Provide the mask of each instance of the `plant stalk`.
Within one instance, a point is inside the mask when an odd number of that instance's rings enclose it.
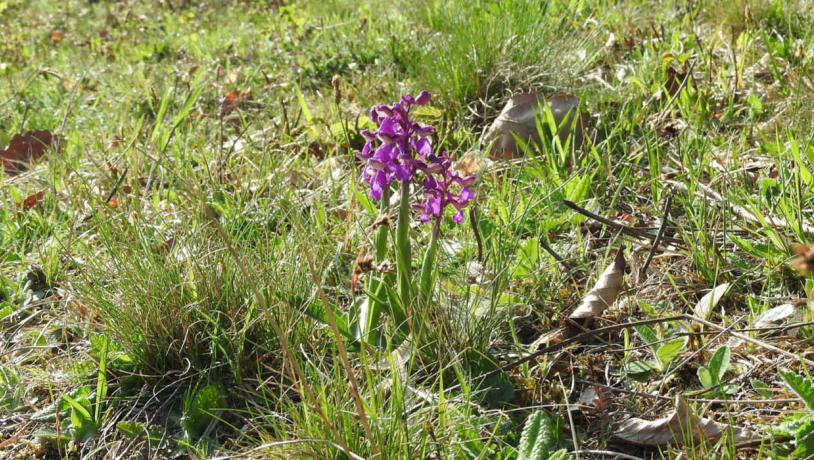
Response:
[[[410,190],[409,181],[401,182],[401,191],[399,212],[396,233],[396,249],[397,269],[399,281],[399,293],[404,310],[408,312],[408,324],[412,328],[411,302],[412,304],[411,269],[411,251],[409,235],[410,219],[410,203],[409,196]]]
[[[440,234],[440,228],[441,218],[436,218],[433,224],[432,232],[430,242],[423,259],[421,269],[419,295],[419,305],[423,308],[431,301],[433,290],[433,278],[438,242]]]

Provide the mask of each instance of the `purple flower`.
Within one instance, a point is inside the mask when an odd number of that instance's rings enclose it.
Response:
[[[366,162],[362,175],[363,180],[371,186],[370,197],[376,201],[381,199],[383,191],[395,180],[404,182],[412,180],[415,171],[422,168],[423,158],[432,154],[432,146],[429,138],[435,131],[431,126],[421,126],[410,118],[410,108],[415,105],[426,105],[431,96],[425,91],[414,97],[408,95],[392,106],[381,105],[373,107],[370,112],[370,118],[379,126],[375,132],[365,130],[361,133],[366,142],[358,157]]]
[[[430,139],[435,130],[432,126],[422,126],[410,118],[411,106],[428,104],[431,95],[423,90],[418,96],[405,95],[392,106],[382,105],[374,106],[370,112],[370,119],[379,126],[375,131],[364,130],[360,133],[367,141],[357,157],[366,162],[362,172],[362,179],[370,185],[370,197],[375,201],[380,201],[384,192],[394,180],[405,182],[411,181],[418,175],[423,176],[424,200],[412,206],[421,211],[421,220],[426,223],[433,219],[440,220],[447,206],[453,206],[457,211],[453,218],[454,223],[461,223],[463,219],[463,210],[474,198],[474,194],[468,187],[476,181],[474,176],[462,177],[451,170],[452,161],[446,153],[435,154]]]
[[[438,155],[429,155],[427,166],[423,171],[426,177],[423,183],[425,202],[412,205],[416,209],[423,211],[420,218],[422,222],[427,223],[434,219],[441,219],[446,206],[452,206],[456,211],[452,221],[459,223],[463,222],[463,210],[474,198],[474,194],[468,186],[472,185],[475,180],[475,176],[463,177],[451,171],[451,161],[446,153],[442,152]]]

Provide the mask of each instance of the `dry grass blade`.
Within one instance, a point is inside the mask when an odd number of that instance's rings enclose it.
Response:
[[[719,285],[703,296],[697,303],[694,308],[694,315],[707,321],[712,313],[712,310],[719,302],[728,291],[730,287],[730,283],[724,283]]]
[[[696,446],[703,440],[715,442],[729,432],[736,442],[750,441],[756,438],[756,434],[742,428],[719,423],[709,419],[700,417],[694,413],[692,409],[681,395],[676,395],[675,410],[670,414],[662,418],[650,421],[639,418],[631,418],[620,425],[614,436],[624,442],[645,446],[690,445]]]
[[[569,320],[580,320],[584,323],[590,322],[591,319],[601,315],[610,305],[614,303],[623,284],[624,273],[626,265],[622,249],[620,248],[613,261],[600,276],[593,288],[588,293],[583,299],[581,303],[569,316]]]

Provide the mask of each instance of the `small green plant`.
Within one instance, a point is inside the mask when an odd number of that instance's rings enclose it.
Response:
[[[683,351],[687,344],[687,338],[683,337],[671,339],[666,339],[659,337],[653,329],[647,326],[641,326],[636,328],[636,332],[646,343],[649,347],[654,359],[632,361],[627,364],[625,368],[626,374],[636,378],[645,378],[654,372],[659,373],[663,373],[667,371],[671,362]]]
[[[96,390],[93,396],[93,406],[90,400],[90,389],[86,388],[78,395],[72,396],[67,394],[62,397],[63,401],[70,409],[70,432],[73,439],[78,442],[83,443],[91,439],[102,425],[103,421],[103,405],[107,395],[107,341],[105,341],[99,358],[99,369],[97,375],[97,383]]]
[[[807,459],[814,456],[814,384],[811,380],[788,371],[781,371],[782,378],[792,391],[803,400],[807,408],[806,412],[789,416],[781,423],[773,428],[774,433],[781,438],[791,438],[791,448],[777,447],[780,455],[786,455],[790,459]]]
[[[523,430],[518,448],[518,460],[563,460],[567,458],[567,451],[563,449],[554,450],[559,446],[559,426],[544,411],[539,410],[532,413],[527,419]]]
[[[707,367],[702,366],[698,368],[697,375],[702,385],[705,389],[713,389],[720,394],[725,394],[729,393],[733,390],[737,390],[737,387],[730,385],[722,385],[723,378],[729,367],[730,359],[730,349],[725,345],[718,348],[711,358]]]
[[[197,457],[206,458],[208,453],[217,445],[216,441],[207,435],[210,426],[217,421],[218,415],[226,406],[225,397],[221,385],[210,384],[199,388],[192,388],[188,390],[182,402],[182,410],[181,425],[184,435],[181,444],[194,452]]]
[[[12,368],[5,366],[0,366],[0,413],[10,413],[15,411],[22,403],[24,391],[19,374]]]

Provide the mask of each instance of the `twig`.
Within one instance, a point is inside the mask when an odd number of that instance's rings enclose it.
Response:
[[[563,204],[569,208],[585,216],[604,224],[618,229],[623,233],[633,237],[655,240],[656,236],[649,233],[643,230],[617,222],[599,215],[579,206],[568,200],[563,200]],[[670,243],[680,245],[682,241],[669,237],[663,237],[663,240],[670,242]]]
[[[655,239],[649,252],[648,256],[639,273],[639,278],[643,280],[649,266],[664,235],[666,229],[673,197],[672,193],[669,193],[665,201],[662,216],[662,221]]]
[[[541,247],[559,263],[566,269],[571,269],[565,262],[563,257],[558,254],[549,246],[545,240],[544,236],[541,235],[539,239],[539,243]]]
[[[803,357],[762,341],[734,331],[729,331],[730,335],[738,338],[753,344],[767,349],[783,355],[790,358],[804,362],[810,366],[814,366],[814,361]],[[685,319],[697,322],[711,328],[721,331],[726,331],[727,329],[710,322],[689,314],[684,314]]]
[[[748,221],[759,224],[767,224],[771,227],[777,229],[793,228],[787,221],[781,218],[770,216],[765,216],[759,218],[745,208],[741,206],[733,204],[724,199],[721,195],[705,184],[699,183],[696,185],[705,193],[696,192],[696,196],[704,199],[709,202],[712,202],[723,208],[727,208],[734,214]],[[808,235],[814,235],[814,226],[800,222],[799,230]],[[683,191],[688,192],[689,188],[685,184],[674,181],[670,183]]]
[[[754,405],[763,404],[767,405],[774,404],[787,404],[800,401],[794,398],[770,399],[749,399],[737,400],[717,399],[695,398],[687,398],[688,402],[703,404],[718,404],[741,405]],[[612,386],[580,379],[576,379],[577,383],[599,387],[611,391],[646,398],[664,401],[673,401],[674,398],[662,395],[645,393]]]
[[[580,343],[601,334],[633,328],[640,326],[680,320],[686,319],[687,314],[667,317],[618,324],[584,332],[529,354],[524,357],[488,372],[483,376],[486,377],[510,370],[544,355],[558,351],[574,343]]]

